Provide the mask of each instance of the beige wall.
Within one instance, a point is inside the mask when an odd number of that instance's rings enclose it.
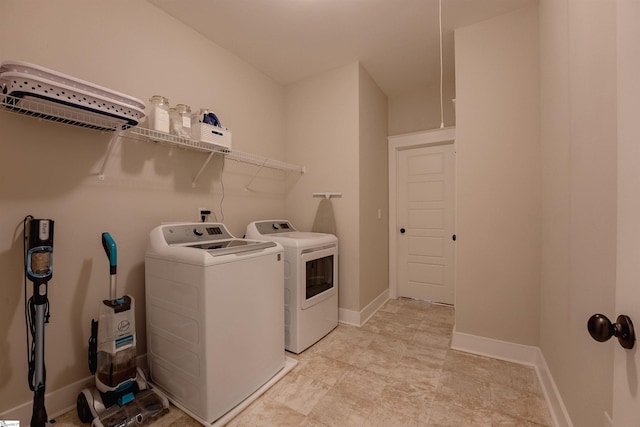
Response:
[[[359,63],[354,63],[285,87],[287,161],[305,165],[306,171],[291,188],[286,199],[286,210],[292,223],[300,230],[310,231],[320,199],[311,196],[316,192],[341,192],[343,197],[330,199],[333,206],[339,245],[339,304],[342,309],[359,310],[359,243],[360,235],[358,223],[359,199],[359,130],[358,119],[359,97],[358,91]]]
[[[592,314],[600,312],[614,318],[616,267],[616,101],[615,10],[611,3],[589,2],[578,0],[543,0],[540,4],[541,62],[541,138],[544,169],[543,180],[543,220],[540,345],[574,424],[578,426],[602,426],[603,411],[612,412],[612,345],[601,345],[592,340],[586,331],[586,321]]]
[[[3,351],[0,366],[0,412],[32,399],[27,383],[22,274],[22,221],[26,214],[55,219],[54,277],[50,283],[51,321],[46,328],[47,391],[52,391],[89,376],[86,350],[91,317],[97,317],[100,301],[108,296],[108,266],[99,238],[103,231],[111,232],[119,248],[118,291],[134,295],[137,305],[138,354],[146,353],[144,313],[144,253],[149,230],[163,221],[195,220],[197,207],[210,207],[220,216],[222,160],[216,159],[207,168],[194,189],[190,183],[207,155],[148,143],[122,140],[107,166],[105,181],[97,180],[110,135],[0,112],[0,213],[0,347]],[[168,96],[172,104],[184,102],[194,107],[211,107],[233,132],[233,148],[284,160],[284,89],[237,58],[143,1],[116,0],[107,2],[78,0],[38,1],[8,0],[0,2],[0,38],[8,42],[0,44],[0,60],[17,59],[39,64],[145,100],[156,93]],[[224,221],[234,234],[243,235],[246,224],[257,217],[284,217],[285,174],[264,169],[251,185],[256,191],[243,190],[258,167],[228,161],[224,168]]]
[[[458,183],[458,266],[456,328],[461,332],[540,347],[574,425],[601,427],[604,411],[612,412],[612,347],[593,342],[586,331],[586,319],[597,311],[614,315],[616,248],[616,126],[615,9],[609,4],[576,0],[544,0],[536,5],[456,31]]]
[[[569,97],[569,62],[568,53],[569,45],[567,19],[567,1],[542,1],[539,8],[540,23],[541,117],[541,129],[540,133],[542,160],[544,166],[542,170],[542,236],[541,271],[541,323],[540,344],[552,371],[563,360],[566,349],[566,337],[570,335],[570,303],[571,299],[570,270],[571,247],[569,238],[571,221],[570,198],[571,191],[570,184],[571,143]],[[560,372],[554,375],[563,376]]]
[[[457,30],[455,35],[456,51],[457,122],[456,136],[457,156],[457,233],[456,331],[527,345],[537,345],[539,332],[540,234],[540,179],[538,55],[537,7],[528,7],[512,13]]]
[[[384,232],[388,225],[388,198],[386,164],[387,109],[385,96],[360,64],[356,62],[285,87],[287,161],[307,166],[305,174],[296,179],[287,195],[286,210],[293,223],[301,230],[311,230],[320,199],[311,197],[315,192],[340,192],[342,197],[332,198],[339,245],[339,307],[357,313],[388,287],[388,242]],[[383,230],[381,234],[371,235],[371,228]],[[377,209],[381,209],[382,220],[377,219]]]
[[[360,66],[359,81],[359,166],[360,195],[359,216],[360,240],[360,285],[359,306],[360,310],[389,288],[389,255],[388,226],[389,222],[388,205],[388,190],[387,109],[387,98],[364,69]]]
[[[388,126],[389,135],[395,135],[439,128],[441,123],[440,108],[440,89],[438,85],[430,87],[418,88],[404,94],[390,96],[388,102]],[[455,77],[453,71],[449,75],[445,75],[443,89],[443,100],[444,122],[446,127],[455,126],[456,122],[454,107],[452,100],[456,98]]]

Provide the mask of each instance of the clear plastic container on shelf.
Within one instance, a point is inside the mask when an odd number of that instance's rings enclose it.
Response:
[[[149,129],[150,129],[162,132],[170,133],[171,128],[169,100],[165,97],[159,95],[155,95],[150,98],[149,119]]]
[[[191,109],[189,105],[183,104],[178,104],[176,107],[176,111],[174,133],[180,137],[191,138],[192,127],[191,120],[192,120],[191,113]]]
[[[179,120],[179,116],[176,110],[177,109],[172,107],[169,109],[170,127],[170,133],[176,135],[177,135],[177,129],[182,125],[178,122]]]

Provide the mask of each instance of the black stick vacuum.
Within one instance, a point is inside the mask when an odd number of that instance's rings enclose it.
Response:
[[[53,266],[53,220],[47,219],[35,219],[30,215],[24,219],[25,267],[25,314],[28,331],[31,336],[31,345],[29,345],[29,334],[27,334],[28,370],[29,387],[34,393],[31,427],[44,427],[47,422],[47,414],[44,400],[46,375],[44,357],[44,329],[49,320],[48,281],[52,278]],[[26,303],[26,278],[33,282],[33,295]]]

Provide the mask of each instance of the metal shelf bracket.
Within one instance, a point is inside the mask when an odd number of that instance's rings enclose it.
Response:
[[[97,178],[100,180],[104,180],[105,176],[104,174],[106,167],[123,131],[121,130],[115,132],[111,138],[99,173]]]

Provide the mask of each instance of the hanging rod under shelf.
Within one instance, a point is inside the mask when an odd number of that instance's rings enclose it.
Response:
[[[209,155],[198,171],[192,182],[192,186],[195,186],[197,181],[207,165],[215,154],[219,154],[224,156],[228,159],[264,167],[290,172],[305,173],[305,168],[300,166],[295,165],[261,156],[204,142],[149,129],[140,127],[132,127],[121,135],[130,138],[146,140],[197,151],[208,152]]]
[[[227,159],[285,171],[304,173],[305,169],[304,167],[272,159],[262,156],[220,146],[175,135],[140,127],[134,127],[127,130],[123,136],[130,137],[139,138],[181,147],[187,149],[195,150],[224,155]]]
[[[306,172],[305,167],[287,163],[258,155],[253,154],[240,151],[231,148],[230,150],[226,155],[227,159],[248,163],[263,167],[285,171],[296,172],[303,174]]]

